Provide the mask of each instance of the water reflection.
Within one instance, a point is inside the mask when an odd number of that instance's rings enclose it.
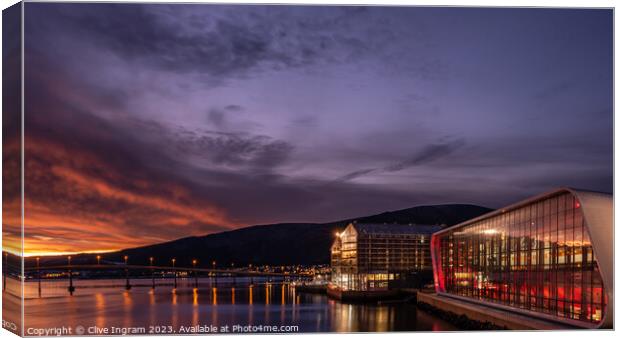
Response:
[[[106,303],[104,294],[98,292],[95,296],[95,311],[98,313],[103,313],[106,307]],[[97,316],[96,317],[96,325],[102,327],[106,326],[106,320],[105,316],[101,315]]]
[[[78,291],[74,297],[67,296],[27,299],[25,305],[26,327],[50,327],[58,322],[58,308],[63,308],[63,319],[71,325],[107,327],[116,326],[131,326],[148,327],[152,325],[170,325],[174,327],[202,325],[299,325],[299,332],[363,332],[453,330],[453,326],[419,311],[411,304],[372,305],[364,304],[345,304],[331,300],[322,295],[299,293],[289,284],[277,283],[257,283],[253,286],[247,285],[227,285],[220,280],[217,288],[214,283],[209,287],[181,287],[159,287],[155,289],[135,287],[127,291],[116,289],[86,293]]]

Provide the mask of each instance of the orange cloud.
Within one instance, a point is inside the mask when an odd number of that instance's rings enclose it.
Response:
[[[150,180],[135,173],[124,173],[90,153],[38,138],[27,137],[25,150],[24,251],[26,255],[60,254],[67,253],[109,251],[144,245],[231,228],[235,226],[221,209],[211,203],[193,195],[190,190],[174,182]],[[19,198],[4,200],[4,249],[16,253],[20,251],[21,241],[20,237],[21,219]]]

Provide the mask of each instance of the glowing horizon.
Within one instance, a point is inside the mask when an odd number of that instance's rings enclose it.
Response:
[[[24,45],[3,46],[6,65],[24,63],[23,134],[18,101],[4,108],[3,248],[20,254],[23,221],[25,256],[109,252],[261,224],[297,222],[321,223],[431,204],[464,203],[496,208],[560,185],[607,192],[613,191],[613,69],[612,12],[606,10],[312,6],[263,6],[118,4],[28,3],[24,8]],[[22,150],[25,184],[20,187]],[[24,216],[21,220],[21,188],[24,192]]]

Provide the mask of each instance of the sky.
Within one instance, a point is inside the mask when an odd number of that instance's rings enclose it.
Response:
[[[143,4],[67,4],[25,3],[25,238],[27,254],[114,250],[258,224],[285,222],[325,222],[428,204],[469,203],[496,208],[562,185],[611,193],[613,180],[612,21],[612,10],[461,8],[185,5]],[[5,221],[5,235],[17,230],[18,219]]]

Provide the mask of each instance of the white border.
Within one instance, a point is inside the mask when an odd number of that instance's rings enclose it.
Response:
[[[246,0],[240,1],[220,0],[209,3],[231,3],[276,4],[282,3],[293,4],[309,4],[313,5],[326,4],[360,5],[369,4],[373,5],[428,6],[471,6],[514,7],[588,7],[614,8],[617,2],[608,0],[592,0],[588,1],[568,0],[563,1],[553,0],[528,0],[503,2],[499,1],[461,0],[442,1],[422,0],[411,1],[385,0],[364,1],[360,0],[339,0],[335,1],[325,0],[308,0],[304,1],[296,0],[279,1],[267,0]],[[536,332],[528,332],[528,334],[567,338],[582,338],[583,335],[613,337],[614,331],[592,331],[584,332],[577,330],[575,331],[561,331],[540,333]],[[490,331],[486,332],[461,332],[455,333],[416,333],[421,337],[435,337],[453,334],[463,337],[476,338],[480,335],[490,335],[502,337],[520,335],[524,332],[509,331],[505,332]],[[618,149],[614,132],[614,191],[619,187],[615,177],[619,172],[615,162],[618,157]],[[364,334],[364,336],[377,337],[387,335],[392,337],[409,335],[411,333],[391,333],[387,334]],[[0,6],[4,9],[16,3],[14,0],[0,0]],[[619,94],[615,85],[617,70],[614,66],[614,111],[615,111],[615,98]],[[614,46],[615,47],[619,34],[614,15]],[[147,2],[181,3],[190,1],[160,0],[151,0]],[[614,198],[614,210],[620,206],[620,201]],[[619,126],[620,122],[614,118],[614,131]],[[8,335],[6,330],[0,330],[0,336],[3,337]],[[333,336],[331,334],[317,334],[313,336],[326,337]],[[615,66],[617,60],[614,47],[614,64]],[[614,264],[617,269],[619,263],[616,259]],[[618,233],[616,231],[614,241],[618,239]],[[620,311],[616,311],[614,315],[616,319]],[[0,158],[0,171],[3,165]],[[352,334],[360,337],[363,334]],[[615,285],[618,279],[614,277]],[[98,2],[86,0],[84,2]],[[275,335],[260,335],[264,336],[277,336]],[[157,336],[161,337],[173,337],[171,336]],[[1,15],[0,17],[0,28],[1,26]],[[238,337],[242,335],[232,335]]]

